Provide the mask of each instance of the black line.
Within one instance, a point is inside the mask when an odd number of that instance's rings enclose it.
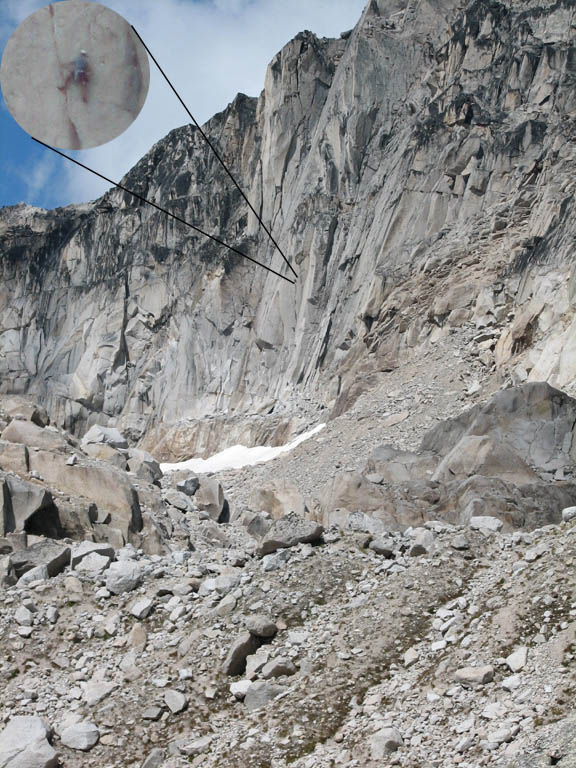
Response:
[[[242,196],[273,243],[296,278],[298,278],[298,275],[263,221],[237,182],[213,144],[200,125],[193,116],[165,73],[133,25],[131,27],[137,36],[151,58],[195,125],[210,148]]]
[[[167,210],[150,201],[145,198],[108,178],[55,148],[31,136],[34,141],[51,150],[61,156],[104,180],[105,181],[155,208],[161,212],[184,224],[204,236],[225,247],[246,259],[261,267],[294,285],[294,281],[274,270],[214,236],[207,233]]]

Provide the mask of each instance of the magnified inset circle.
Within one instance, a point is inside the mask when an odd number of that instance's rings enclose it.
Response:
[[[28,16],[15,31],[6,45],[0,68],[0,81],[5,102],[15,120],[33,137],[53,146],[64,149],[83,149],[101,145],[117,137],[129,127],[140,113],[147,97],[150,73],[147,53],[128,23],[122,16],[100,4],[78,0],[63,0],[49,5]]]

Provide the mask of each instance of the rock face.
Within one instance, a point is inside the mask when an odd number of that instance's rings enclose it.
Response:
[[[353,34],[338,40],[319,39],[309,32],[298,35],[271,62],[260,99],[240,96],[206,125],[250,198],[262,204],[262,213],[299,275],[295,286],[218,247],[118,189],[90,205],[46,212],[19,205],[1,213],[0,376],[2,391],[37,394],[55,420],[79,434],[95,423],[117,426],[130,438],[141,438],[158,459],[231,445],[242,430],[252,442],[271,436],[264,420],[238,426],[224,414],[264,414],[291,397],[311,396],[343,413],[367,385],[366,373],[394,368],[469,321],[488,331],[478,342],[481,359],[509,374],[518,383],[529,378],[564,386],[575,380],[573,284],[570,257],[576,219],[572,214],[573,146],[569,139],[574,97],[568,5],[512,0],[497,5],[481,0],[462,5],[453,0],[417,0],[405,7],[401,1],[371,0]],[[171,131],[124,179],[124,185],[157,200],[170,200],[174,211],[287,275],[291,275],[193,127]],[[210,425],[199,423],[206,416],[217,417]]]

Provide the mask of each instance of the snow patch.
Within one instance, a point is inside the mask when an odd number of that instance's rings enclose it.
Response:
[[[186,470],[201,474],[245,467],[272,460],[282,454],[290,451],[302,443],[320,432],[327,425],[323,423],[300,435],[288,444],[276,447],[262,446],[250,448],[240,445],[233,446],[206,459],[194,458],[179,463],[161,463],[161,468],[164,473]]]

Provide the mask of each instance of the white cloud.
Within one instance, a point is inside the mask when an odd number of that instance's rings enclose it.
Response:
[[[56,169],[57,163],[56,156],[48,153],[44,156],[31,168],[21,174],[25,179],[26,187],[28,195],[32,198],[45,188],[52,175]]]
[[[360,16],[366,0],[219,0],[107,0],[106,4],[133,24],[176,88],[194,116],[201,123],[225,107],[240,91],[256,97],[263,88],[266,66],[278,50],[300,31],[308,28],[320,36],[338,36],[340,32],[353,26]],[[188,122],[189,118],[151,61],[151,81],[148,99],[138,119],[123,135],[106,145],[77,154],[78,159],[117,182],[159,139],[174,128]],[[87,201],[101,195],[108,185],[70,163],[62,180],[62,203]],[[7,0],[12,16],[19,21],[31,12],[45,4],[44,0]]]

